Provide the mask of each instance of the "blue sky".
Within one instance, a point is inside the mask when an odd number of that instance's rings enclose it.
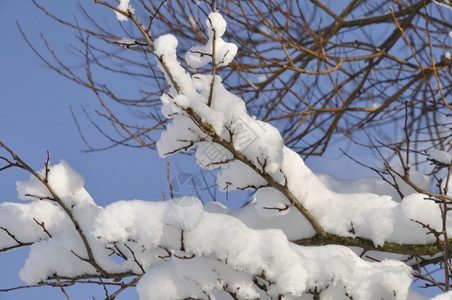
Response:
[[[69,43],[77,44],[76,33],[48,18],[28,0],[0,0],[0,32],[2,43],[0,54],[0,87],[1,91],[0,124],[0,140],[11,148],[35,169],[42,169],[46,155],[46,151],[50,151],[52,163],[63,159],[84,176],[86,188],[97,203],[103,206],[116,200],[129,199],[162,200],[162,192],[167,192],[166,171],[166,163],[155,151],[119,147],[105,151],[89,153],[82,152],[86,147],[81,139],[71,115],[70,106],[79,118],[80,123],[89,140],[95,145],[100,146],[108,144],[103,137],[96,132],[83,117],[81,105],[89,112],[99,109],[99,105],[93,93],[64,78],[48,68],[34,55],[24,41],[16,25],[17,20],[29,39],[41,51],[45,50],[39,33],[44,34],[49,42],[60,57],[72,63],[73,68],[84,68],[74,58]],[[314,159],[306,162],[314,171],[329,173],[345,179],[356,178],[370,172],[346,160],[347,169],[344,165],[343,156],[335,146],[323,159]],[[0,289],[25,284],[19,280],[18,273],[27,256],[27,249],[0,254]],[[18,170],[9,170],[0,174],[0,201],[18,201],[14,182],[27,179],[30,175]],[[64,299],[63,295],[57,288],[43,288],[26,289],[0,294],[0,299]],[[74,1],[64,0],[47,0],[42,2],[51,11],[62,18],[73,21],[75,16],[82,21],[82,17]],[[103,299],[105,296],[101,287],[76,286],[67,290],[72,299]],[[171,158],[173,174],[195,171],[192,157]],[[113,14],[103,7],[96,6],[93,1],[86,1],[83,6],[99,19],[110,19],[115,22]],[[127,88],[132,90],[137,87],[131,83]],[[125,86],[123,81],[117,85]],[[129,296],[136,295],[133,291]]]
[[[58,163],[62,158],[85,177],[85,186],[97,203],[105,205],[116,200],[133,198],[155,200],[161,200],[163,192],[167,192],[165,175],[166,163],[156,153],[145,149],[114,148],[108,151],[84,153],[80,150],[86,149],[78,133],[70,112],[70,105],[77,116],[83,117],[81,105],[91,112],[99,106],[95,97],[91,92],[62,77],[49,69],[33,54],[22,38],[16,25],[17,20],[32,43],[38,46],[40,50],[44,49],[39,33],[43,33],[57,53],[64,59],[70,60],[74,58],[69,54],[69,43],[77,43],[74,32],[49,19],[28,0],[1,0],[0,5],[0,33],[2,37],[2,46],[0,52],[0,87],[1,91],[0,126],[0,139],[11,148],[35,169],[42,169],[47,149],[50,153],[52,162]],[[28,249],[0,254],[0,289],[24,284],[19,278],[18,273],[26,258]],[[17,201],[15,181],[28,179],[29,175],[19,170],[10,170],[0,173],[0,201]],[[0,294],[0,299],[64,299],[63,294],[56,288],[35,288]],[[72,21],[79,13],[74,1],[52,0],[46,1],[46,7],[57,15]],[[99,299],[105,298],[101,287],[87,290],[85,286],[69,289],[69,295],[76,299],[88,298],[92,295]],[[80,124],[88,129],[88,137],[94,145],[101,146],[107,144],[98,134],[89,134],[90,126],[85,118]],[[94,0],[84,6],[89,9],[97,9],[114,20],[114,16],[105,9],[94,5]]]

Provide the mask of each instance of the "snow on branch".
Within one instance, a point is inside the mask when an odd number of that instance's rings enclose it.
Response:
[[[17,239],[26,239],[29,234],[39,237],[31,245],[30,255],[19,276],[29,284],[38,284],[50,279],[117,278],[136,276],[140,278],[137,288],[141,298],[173,299],[191,297],[195,295],[213,295],[218,291],[233,295],[239,299],[274,299],[284,295],[300,296],[308,290],[327,290],[332,285],[359,299],[367,299],[376,293],[385,296],[399,295],[394,299],[405,299],[412,279],[409,267],[398,261],[388,261],[377,264],[363,261],[350,250],[341,246],[326,246],[319,248],[302,247],[293,245],[280,229],[259,230],[250,228],[237,218],[224,214],[205,211],[201,202],[192,196],[163,202],[131,201],[118,201],[102,209],[96,206],[83,187],[83,178],[65,163],[61,163],[33,173],[39,176],[47,174],[47,185],[38,182],[34,174],[28,181],[18,183],[19,197],[32,200],[17,207],[22,207],[20,220],[1,224],[17,231]],[[31,220],[40,217],[47,226],[45,232],[38,223],[30,233]],[[45,196],[49,191],[46,186],[53,187],[51,194],[58,202]],[[123,259],[121,264],[110,259],[112,255]],[[392,286],[391,276],[398,279],[397,287]],[[69,204],[70,214],[65,214],[64,207]],[[326,259],[334,253],[334,262]],[[88,247],[94,260],[89,260]],[[384,280],[374,273],[384,274]],[[192,272],[195,264],[199,272]],[[76,228],[73,224],[80,224],[81,228]],[[34,194],[40,197],[24,196]],[[364,279],[365,285],[358,282]],[[2,209],[11,205],[5,204]]]
[[[290,243],[282,231],[276,229],[256,230],[248,227],[238,219],[224,214],[204,211],[199,201],[192,202],[188,199],[194,205],[182,208],[171,201],[157,203],[140,201],[118,202],[110,205],[100,213],[95,222],[95,235],[107,243],[122,243],[132,240],[140,241],[146,251],[141,252],[139,260],[148,262],[145,268],[150,270],[143,276],[138,286],[138,290],[143,299],[155,298],[182,299],[205,293],[209,295],[214,290],[223,290],[224,284],[228,287],[225,291],[234,292],[239,299],[255,299],[269,296],[273,299],[286,294],[299,296],[309,289],[325,289],[331,284],[345,286],[345,291],[358,299],[369,299],[378,292],[385,298],[391,298],[394,291],[397,295],[396,299],[405,299],[411,279],[410,268],[400,262],[388,261],[378,264],[363,261],[350,250],[341,246],[327,246],[319,248],[297,247]],[[167,261],[162,265],[157,253],[152,253],[149,248],[157,249],[161,248],[170,249]],[[177,250],[180,245],[179,231],[184,233],[184,251]],[[252,282],[259,280],[266,289],[259,289]],[[398,287],[392,286],[390,278],[398,279]],[[380,272],[385,273],[385,279],[374,275]],[[334,261],[328,258],[334,252]]]
[[[407,299],[413,275],[411,267],[401,261],[388,259],[377,262],[366,261],[345,246],[353,246],[368,250],[405,254],[401,260],[408,259],[407,255],[431,256],[443,252],[448,240],[441,240],[439,232],[450,229],[452,225],[443,223],[448,212],[436,202],[448,203],[449,195],[413,193],[398,201],[391,197],[368,193],[340,193],[332,191],[305,165],[301,157],[285,145],[280,133],[275,127],[248,114],[243,100],[225,89],[214,69],[218,66],[227,66],[237,53],[237,46],[222,40],[227,24],[219,12],[210,13],[206,21],[209,39],[205,45],[191,47],[185,58],[193,69],[212,62],[212,74],[187,73],[178,60],[176,49],[179,40],[169,33],[152,41],[148,30],[137,18],[127,0],[123,0],[117,8],[99,1],[119,13],[118,18],[130,18],[137,27],[154,55],[171,88],[161,96],[162,112],[171,122],[162,134],[156,148],[162,157],[195,148],[197,165],[209,170],[218,169],[216,185],[222,190],[256,189],[253,201],[239,210],[230,210],[216,203],[203,206],[199,199],[188,196],[161,202],[134,201],[118,201],[103,208],[98,206],[84,188],[84,178],[63,161],[50,167],[48,157],[43,170],[36,172],[4,144],[0,144],[12,158],[0,157],[5,165],[0,171],[16,166],[31,173],[30,180],[17,184],[20,199],[30,201],[22,204],[4,203],[0,205],[0,252],[30,245],[30,255],[20,273],[21,278],[29,284],[41,284],[53,279],[78,280],[88,278],[110,279],[117,282],[131,276],[130,285],[136,285],[141,299],[209,299],[229,297],[235,299],[295,299],[311,294],[319,296],[344,295],[352,299]],[[429,152],[432,159],[450,165],[450,154]],[[408,177],[406,167],[403,174],[391,169],[399,178]]]
[[[370,193],[342,194],[331,191],[317,178],[296,153],[285,146],[278,130],[269,124],[255,119],[247,113],[244,101],[226,90],[221,83],[221,78],[217,75],[213,88],[209,83],[212,79],[210,75],[195,74],[191,76],[185,71],[177,60],[176,51],[177,39],[170,35],[164,35],[155,41],[155,51],[163,72],[170,72],[170,76],[181,89],[172,89],[169,93],[162,95],[162,112],[172,121],[162,135],[157,145],[160,155],[165,156],[197,146],[196,158],[199,165],[208,169],[219,168],[217,183],[220,189],[226,190],[241,189],[245,187],[270,187],[281,193],[273,197],[274,206],[290,207],[302,213],[296,218],[305,218],[312,228],[291,227],[285,230],[288,235],[298,239],[311,238],[314,234],[324,238],[327,233],[343,237],[359,237],[371,240],[377,248],[383,246],[385,242],[418,244],[435,242],[435,237],[426,234],[427,230],[411,220],[422,222],[439,230],[441,226],[441,211],[434,201],[426,201],[424,194],[413,194],[399,202],[395,201],[389,196],[382,196]],[[255,196],[256,203],[266,201],[266,194],[258,192]],[[212,104],[208,105],[209,93],[213,93]],[[286,212],[273,210],[275,216]],[[208,155],[209,148],[217,153]]]

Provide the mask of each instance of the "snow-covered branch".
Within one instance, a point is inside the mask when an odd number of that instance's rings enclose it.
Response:
[[[164,114],[173,121],[158,143],[159,152],[164,155],[199,145],[196,156],[199,164],[207,168],[220,167],[217,182],[220,188],[225,188],[228,181],[228,189],[238,189],[242,186],[269,186],[283,194],[275,203],[289,204],[298,210],[307,220],[322,243],[337,243],[339,237],[347,244],[347,237],[351,237],[348,243],[355,244],[359,241],[355,237],[371,240],[377,249],[387,249],[395,247],[381,247],[385,242],[413,244],[435,243],[435,239],[429,238],[423,228],[414,224],[412,220],[424,220],[425,208],[429,207],[432,218],[425,222],[434,224],[441,218],[438,206],[422,199],[423,195],[414,195],[398,203],[388,197],[369,194],[337,194],[326,188],[306,166],[298,155],[283,145],[283,141],[276,128],[249,116],[242,100],[225,90],[219,77],[212,87],[210,76],[198,74],[191,76],[178,64],[176,53],[177,40],[170,34],[157,39],[153,50],[161,67],[173,89],[169,93],[162,96]],[[217,53],[235,53],[236,49],[221,39],[226,27],[226,23],[219,13],[211,13],[207,22],[210,32],[218,32],[221,47],[217,45]],[[215,35],[211,33],[206,46],[197,46],[197,51],[189,50],[186,60],[196,68],[213,61],[211,56],[198,54],[211,52]],[[213,159],[204,155],[206,148],[215,147],[211,144],[220,144],[222,153]],[[411,215],[405,213],[406,207],[419,206],[419,212]],[[298,238],[310,238],[314,233],[305,228],[304,233],[300,232]],[[413,230],[409,238],[404,236],[408,227]],[[441,249],[442,244],[436,244],[431,246]],[[414,238],[414,232],[419,232],[419,238]],[[327,233],[334,238],[328,242]],[[258,193],[255,198],[257,202],[261,201]],[[229,158],[228,163],[224,163],[223,157]],[[141,33],[148,35],[142,26]],[[211,105],[208,100],[214,95]],[[240,174],[247,174],[246,179]],[[183,141],[191,140],[189,144]],[[292,228],[295,232],[300,229]]]
[[[162,157],[194,149],[197,165],[208,170],[216,170],[216,184],[221,191],[255,189],[254,199],[239,209],[230,209],[216,202],[203,204],[197,197],[186,196],[158,202],[136,200],[115,202],[105,207],[98,206],[85,189],[83,177],[63,161],[52,166],[48,155],[43,170],[35,171],[12,150],[0,142],[8,157],[0,156],[2,172],[17,167],[31,174],[30,180],[16,183],[19,197],[29,203],[0,203],[0,252],[30,246],[29,257],[20,273],[21,279],[31,285],[54,284],[53,280],[67,280],[73,283],[96,279],[95,284],[103,284],[101,279],[109,279],[112,286],[121,281],[116,291],[110,296],[106,289],[107,299],[113,299],[125,289],[136,286],[141,299],[307,299],[335,298],[364,299],[408,299],[414,272],[412,267],[420,269],[423,262],[440,260],[447,263],[450,255],[448,231],[452,229],[450,221],[452,156],[445,150],[431,150],[427,155],[437,168],[448,169],[437,185],[439,192],[430,192],[431,182],[420,176],[416,177],[410,167],[410,137],[406,128],[406,159],[397,148],[402,171],[386,162],[385,167],[401,198],[366,189],[355,193],[341,191],[312,172],[297,153],[285,145],[285,140],[277,128],[249,114],[244,100],[227,90],[216,70],[230,65],[238,51],[237,46],[224,40],[227,24],[220,12],[210,12],[206,21],[208,39],[204,44],[191,46],[185,55],[186,69],[182,66],[177,55],[178,39],[169,33],[153,39],[149,28],[139,20],[128,0],[121,0],[118,7],[96,0],[115,12],[120,21],[131,20],[145,41],[140,44],[153,54],[170,88],[161,95],[161,113],[170,120],[157,143],[157,149]],[[139,141],[114,115],[102,101],[99,91],[92,79],[88,61],[86,85],[92,89],[110,116],[128,134]],[[316,75],[329,74],[339,69],[345,60],[339,58],[339,63],[327,72],[318,71]],[[449,289],[449,268],[445,269],[445,290]],[[394,11],[392,15],[402,33],[406,25],[397,23],[397,15]],[[362,81],[350,97],[355,96],[364,84]],[[210,64],[210,73],[197,72]],[[410,192],[402,192],[402,182]],[[331,58],[322,47],[324,58]],[[284,48],[294,70],[295,65]]]

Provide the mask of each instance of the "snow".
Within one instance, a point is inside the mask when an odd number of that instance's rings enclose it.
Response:
[[[73,169],[63,160],[59,164],[52,167],[48,173],[48,182],[53,188],[55,192],[68,207],[75,205],[74,200],[77,198],[79,202],[81,197],[87,202],[92,202],[92,200],[83,188],[84,182],[82,175]],[[19,195],[19,199],[26,200],[34,199],[37,197],[53,197],[42,183],[31,174],[29,182],[17,182],[16,186]],[[45,177],[45,170],[43,169],[38,173],[41,177]]]
[[[274,249],[288,257],[295,254],[287,249],[281,249],[283,243],[279,235],[293,239],[308,238],[315,233],[298,211],[288,207],[289,202],[281,193],[270,187],[266,187],[267,181],[255,171],[265,172],[276,182],[287,185],[294,195],[314,216],[326,231],[342,236],[369,238],[378,247],[386,241],[401,243],[425,243],[434,241],[434,236],[427,235],[428,231],[413,220],[428,224],[433,228],[440,229],[440,211],[438,206],[399,181],[406,198],[400,199],[397,193],[382,192],[382,187],[374,185],[372,191],[368,186],[371,182],[361,182],[360,190],[355,193],[347,193],[331,190],[309,170],[297,154],[284,146],[281,136],[276,128],[249,116],[242,100],[225,89],[218,75],[215,79],[211,106],[206,106],[212,77],[199,74],[189,75],[177,62],[175,49],[177,45],[175,39],[164,36],[158,39],[157,54],[171,70],[172,75],[182,88],[178,93],[173,89],[162,97],[163,106],[162,112],[173,120],[157,144],[160,155],[164,156],[196,147],[196,160],[200,166],[210,170],[218,168],[217,185],[221,190],[260,188],[251,202],[240,210],[230,210],[217,204],[208,205],[197,227],[186,232],[185,242],[186,250],[196,255],[226,260],[237,269],[251,274],[265,270],[268,276],[274,275],[278,288],[290,290],[295,295],[301,295],[308,285],[299,287],[309,272],[312,281],[314,267],[296,266],[300,259],[291,258],[292,265],[287,267],[284,261],[278,261],[277,265],[293,271],[298,282],[291,285],[290,277],[283,280],[277,278],[282,271],[273,271],[267,260],[255,253],[266,255],[252,246],[264,241],[268,245],[274,239],[278,240]],[[193,47],[185,56],[190,67],[197,68],[211,62],[211,54],[213,32],[220,38],[226,27],[223,19],[212,13],[207,21],[210,39],[206,45]],[[378,277],[378,283],[364,288],[361,280],[353,292],[357,299],[371,299],[373,295],[391,291],[381,297],[393,297],[392,285],[396,277],[388,276],[388,272],[382,272],[381,278],[372,272],[372,278]],[[232,145],[234,150],[243,154],[246,162],[235,160],[231,152],[213,143],[211,138],[205,135],[185,112],[189,106],[202,120],[213,128],[217,136]],[[430,185],[430,179],[414,171],[412,178],[421,186],[427,189]],[[310,261],[318,263],[322,260],[319,255],[321,247],[315,251]],[[400,267],[399,262],[388,260],[384,268]],[[335,278],[345,281],[344,269],[342,265]],[[265,238],[255,234],[252,229],[264,229]],[[242,234],[253,242],[248,245],[239,239]],[[405,266],[407,286],[411,280],[409,268]],[[315,281],[331,284],[323,274]],[[396,297],[405,298],[408,290],[404,288]],[[343,256],[348,265],[354,258],[350,256]],[[327,253],[341,253],[336,249],[329,248]],[[238,218],[244,222],[241,226],[235,223]],[[237,219],[224,219],[229,214]],[[302,249],[303,256],[311,250]],[[269,226],[283,231],[268,230]],[[215,220],[210,217],[216,211]],[[386,192],[391,188],[384,185]],[[248,254],[248,247],[254,250]],[[170,42],[160,42],[170,38]],[[357,258],[358,263],[365,263]],[[338,287],[337,282],[332,285]]]
[[[253,200],[254,208],[258,216],[264,219],[269,219],[273,218],[277,216],[282,216],[286,215],[289,211],[288,206],[290,204],[286,197],[276,190],[272,188],[263,188],[258,190]]]
[[[170,202],[169,212],[167,213],[172,219],[168,223],[173,225],[173,226],[182,230],[191,230],[194,228],[196,228],[202,217],[203,213],[203,207],[202,202],[198,199],[194,197],[187,196],[173,199]]]
[[[128,238],[139,240],[141,244],[149,248],[154,247],[160,242],[163,225],[162,221],[166,211],[167,203],[161,202],[154,203],[151,211],[146,202],[137,200],[132,201],[118,201],[106,207],[96,219],[94,223],[94,228],[93,235],[107,243],[116,242],[126,242]]]
[[[43,230],[33,219],[34,218],[40,223],[44,223],[47,230],[52,234],[56,234],[65,231],[69,225],[62,210],[55,205],[47,201],[34,201],[28,204],[16,203],[10,203],[6,202],[0,204],[0,227],[5,228],[19,240],[24,243],[48,239],[48,235]],[[0,249],[10,247],[17,244],[4,230],[0,230]]]
[[[261,33],[267,36],[270,36],[270,34],[267,28],[268,27],[266,27],[262,25],[259,29]]]
[[[213,292],[213,289],[221,290],[225,285],[243,299],[254,299],[259,298],[259,295],[250,279],[250,277],[227,266],[215,260],[202,257],[196,257],[188,260],[173,259],[169,260],[165,265],[159,265],[154,268],[143,277],[138,285],[137,290],[142,299],[160,299],[164,300],[196,298],[206,290]],[[194,274],[194,269],[198,271]]]
[[[17,187],[19,198],[33,201],[21,204],[11,203],[1,203],[0,208],[0,225],[4,226],[22,242],[31,242],[29,257],[19,275],[21,279],[30,284],[34,284],[44,280],[55,274],[66,277],[73,277],[85,274],[96,273],[91,265],[80,260],[78,256],[87,258],[87,251],[80,237],[68,215],[64,211],[54,200],[44,199],[39,201],[38,197],[46,197],[53,199],[52,194],[33,175],[28,181],[18,182]],[[82,176],[68,165],[64,160],[57,165],[49,166],[48,175],[48,183],[66,208],[70,210],[73,218],[79,225],[81,230],[88,239],[97,262],[107,270],[114,272],[124,268],[111,261],[103,244],[91,234],[93,220],[102,209],[98,207],[83,186],[85,181]],[[5,247],[17,245],[12,239],[1,233],[2,240],[0,242],[1,247]],[[46,171],[43,169],[37,172],[41,178],[45,178]],[[30,193],[36,197],[26,195]],[[43,225],[38,225],[36,221]]]
[[[452,299],[452,291],[448,291],[450,292],[447,292],[443,294],[441,294],[435,297],[431,298],[431,300],[448,300]]]
[[[438,162],[442,164],[448,165],[452,163],[452,154],[445,151],[434,148],[427,150],[427,154],[431,160]]]
[[[96,235],[106,242],[123,242],[129,240],[140,240],[148,247],[152,246],[156,248],[171,244],[178,244],[179,236],[172,234],[165,235],[166,230],[162,230],[161,224],[172,227],[186,218],[194,218],[198,220],[193,229],[184,231],[185,255],[189,259],[169,259],[152,268],[142,279],[138,287],[138,292],[141,298],[175,299],[200,295],[202,291],[209,293],[213,289],[221,289],[216,278],[221,278],[231,289],[235,285],[230,283],[236,281],[246,299],[254,297],[257,293],[252,286],[252,276],[264,273],[267,281],[276,283],[269,286],[268,294],[275,295],[289,293],[293,296],[301,296],[306,290],[316,287],[326,287],[335,282],[345,286],[348,293],[359,299],[373,299],[374,295],[380,295],[386,298],[392,297],[393,288],[398,296],[393,299],[405,299],[411,282],[410,268],[401,262],[388,260],[377,264],[363,261],[348,248],[340,246],[308,247],[293,246],[282,231],[275,229],[258,230],[250,228],[236,218],[228,215],[204,211],[199,218],[188,214],[171,215],[162,211],[172,208],[172,201],[156,202],[128,201],[109,205],[99,215],[96,220]],[[392,285],[397,278],[397,286]],[[110,221],[117,218],[115,224]],[[198,272],[191,271],[196,267]]]
[[[400,195],[390,184],[382,180],[378,177],[364,177],[353,180],[338,180],[327,174],[315,174],[327,188],[338,193],[347,193],[351,192],[356,193],[371,193],[381,195],[389,195],[394,201],[401,201]],[[414,170],[410,170],[409,173],[411,181],[424,190],[429,190],[431,183],[430,177],[421,173],[421,172]],[[398,177],[395,179],[401,193],[406,196],[416,192],[412,187],[407,184],[401,179]],[[401,172],[403,168],[399,165],[394,166],[396,171]]]
[[[85,273],[95,273],[95,269],[87,263],[81,263],[81,260],[71,253],[71,250],[86,258],[85,250],[74,232],[68,232],[45,241],[42,241],[34,244],[30,249],[30,253],[23,268],[19,274],[20,278],[29,284],[34,284],[46,280],[48,276],[55,274],[62,276],[75,277]]]
[[[373,109],[377,109],[381,107],[382,103],[378,102],[374,102],[373,101],[372,106]]]
[[[137,42],[135,39],[126,37],[124,37],[120,39],[117,43],[122,46],[124,47],[128,47],[136,45],[136,41]]]
[[[169,57],[169,59],[173,60],[177,57],[176,48],[178,44],[178,40],[172,35],[168,34],[166,35],[161,36],[155,40],[154,44],[155,48],[154,52],[157,57],[163,56],[165,55]]]
[[[246,299],[258,298],[267,299],[253,286],[253,277],[265,273],[264,284],[268,285],[268,295],[290,294],[292,298],[302,296],[308,289],[325,288],[325,295],[334,295],[335,291],[343,289],[357,299],[373,299],[375,294],[385,298],[393,298],[393,289],[397,296],[393,299],[405,299],[411,282],[410,268],[401,262],[390,260],[375,263],[363,261],[348,248],[340,246],[304,247],[293,245],[281,229],[253,229],[240,220],[240,215],[230,216],[225,208],[218,213],[206,211],[199,200],[193,197],[182,197],[162,202],[153,202],[137,200],[115,202],[104,208],[97,207],[83,191],[83,178],[65,162],[49,167],[49,181],[63,198],[70,198],[73,214],[80,224],[92,247],[94,255],[104,269],[114,271],[141,271],[130,254],[126,262],[119,265],[109,258],[104,245],[115,244],[127,251],[121,243],[127,243],[147,272],[137,288],[141,298],[155,297],[161,299],[170,299],[196,296],[205,292],[212,295],[226,285],[237,294]],[[29,256],[19,276],[29,284],[37,283],[55,274],[71,277],[95,273],[93,266],[82,262],[74,253],[81,257],[87,257],[86,249],[64,213],[50,201],[33,199],[27,204],[1,204],[0,214],[8,215],[12,211],[20,209],[13,215],[23,214],[31,227],[31,215],[44,221],[52,236],[35,239]],[[270,187],[257,191],[254,202],[238,211],[248,212],[246,218],[268,220],[275,216],[282,218],[291,214],[301,220],[301,214],[292,210],[285,210],[281,215],[275,210],[269,210],[269,215],[262,215],[262,207],[286,205],[288,201],[278,192]],[[28,191],[35,193],[43,191],[37,189],[35,179],[19,183],[19,194]],[[413,205],[407,205],[406,213],[412,215],[410,208],[415,210],[422,206],[415,204],[424,200],[414,193],[413,200],[405,200]],[[25,238],[31,228],[18,227],[17,236]],[[161,258],[165,253],[161,249],[170,249],[172,257],[166,260]],[[426,215],[423,221],[432,223],[438,217]],[[7,218],[1,218],[2,225],[13,228]],[[43,231],[39,226],[35,226],[34,232]],[[183,233],[184,249],[181,248],[181,237]],[[199,272],[191,272],[195,266]],[[46,174],[42,169],[38,174]]]
[[[267,80],[267,76],[266,75],[262,75],[258,77],[258,81],[256,82],[261,83],[262,83],[266,81]]]
[[[80,235],[86,238],[96,262],[107,272],[132,272],[143,275],[136,288],[141,299],[155,299],[212,298],[229,293],[245,299],[275,299],[281,295],[287,299],[306,299],[310,290],[321,290],[322,299],[339,299],[346,294],[356,299],[405,299],[414,294],[408,290],[412,281],[412,269],[396,257],[380,253],[381,262],[365,261],[349,248],[336,245],[313,247],[298,246],[290,241],[314,237],[315,232],[306,218],[295,208],[281,191],[271,186],[270,182],[289,190],[304,207],[309,210],[325,231],[339,236],[367,238],[379,247],[386,242],[405,243],[427,243],[435,241],[435,237],[414,220],[441,231],[441,212],[437,204],[407,186],[400,185],[405,197],[401,198],[386,185],[369,178],[351,182],[339,182],[327,176],[316,176],[297,153],[286,147],[279,131],[271,125],[248,115],[244,101],[224,88],[220,75],[188,74],[177,59],[177,39],[169,34],[158,37],[154,43],[158,64],[171,86],[170,90],[161,96],[163,114],[171,121],[161,135],[156,147],[162,157],[195,148],[197,164],[209,170],[218,169],[216,182],[220,190],[226,191],[247,189],[257,190],[251,202],[239,209],[229,209],[218,203],[210,203],[204,207],[198,198],[187,196],[158,202],[138,200],[118,201],[104,207],[98,207],[85,189],[83,177],[64,161],[49,167],[48,182],[64,208],[58,206],[53,194],[35,177],[17,184],[18,197],[25,203],[1,203],[0,208],[0,226],[7,229],[23,243],[32,243],[29,256],[20,274],[21,279],[30,284],[41,282],[52,276],[74,277],[97,274],[95,268],[85,261],[90,254]],[[185,57],[190,67],[197,68],[212,62],[212,46],[215,38],[215,63],[219,66],[229,65],[236,53],[237,47],[222,40],[227,26],[222,16],[216,12],[209,14],[207,22],[209,39],[206,45],[192,47]],[[452,154],[432,148],[428,153],[430,159],[450,165]],[[431,186],[430,178],[412,170],[412,179],[426,190]],[[3,229],[0,233],[0,248],[17,246],[17,242]],[[111,259],[113,245],[122,252],[123,263],[117,263],[118,255]],[[129,0],[121,0],[118,8],[131,11]],[[210,131],[206,132],[189,111],[193,111]],[[44,223],[50,237],[34,219]],[[207,106],[212,81],[213,87],[211,103]],[[43,179],[46,175],[46,169],[36,173]],[[434,299],[446,299],[451,294]],[[80,224],[76,231],[74,223]]]
[[[133,13],[134,11],[134,9],[129,5],[130,0],[120,0],[120,4],[116,7],[120,10],[125,12],[129,12],[129,11]],[[128,21],[128,17],[127,17],[120,13],[116,11],[115,12],[116,16],[118,21]]]
[[[439,217],[439,208],[420,195],[401,199],[393,198],[389,195],[380,195],[372,193],[340,193],[330,190],[313,174],[296,153],[286,147],[278,130],[272,126],[248,116],[243,100],[227,91],[221,83],[221,77],[215,80],[212,105],[206,106],[210,88],[210,77],[195,73],[191,78],[179,64],[175,51],[177,44],[174,37],[163,36],[158,39],[158,53],[167,64],[178,68],[171,68],[173,77],[182,79],[180,84],[183,88],[181,93],[162,96],[164,114],[173,119],[157,144],[161,156],[187,150],[197,146],[196,157],[198,164],[208,169],[219,168],[217,175],[217,184],[221,190],[228,191],[240,189],[265,187],[268,183],[256,171],[264,172],[279,184],[286,184],[293,194],[314,216],[327,232],[350,237],[359,236],[372,240],[376,246],[381,246],[385,241],[398,242],[409,242],[407,236],[412,235],[417,243],[432,242],[434,238],[430,235],[426,235],[427,230],[411,220],[430,222],[432,227],[439,229],[438,225],[434,218]],[[253,206],[259,219],[267,219],[272,215],[282,215],[293,209],[282,209],[288,204],[286,199],[279,200],[269,199],[265,193],[257,193]],[[232,154],[227,150],[213,143],[210,137],[206,136],[182,108],[190,107],[202,120],[214,129],[218,137],[231,144],[233,148],[244,156],[245,161],[233,160]],[[301,239],[309,237],[308,230],[299,230],[297,235],[293,232],[294,228],[286,229],[285,234]],[[429,187],[430,181],[421,174],[413,173],[413,178],[423,187]],[[398,179],[404,193],[407,197],[416,191],[405,185]],[[211,18],[216,30],[222,31],[224,27],[220,19]],[[267,205],[274,205],[273,209],[269,210]],[[169,38],[170,42],[159,42]],[[412,230],[409,235],[406,230]]]
[[[252,186],[260,187],[261,186],[265,186],[267,183],[261,176],[257,174],[250,168],[245,165],[239,161],[233,161],[227,165],[227,169],[226,167],[221,168],[221,169],[217,175],[217,184],[220,190],[226,191],[230,190],[234,190],[246,188]]]
[[[452,4],[451,0],[434,0],[433,2],[443,7],[445,7],[452,10]]]
[[[217,66],[226,66],[232,61],[236,54],[238,49],[236,45],[232,43],[226,43],[222,38],[226,30],[227,23],[219,12],[211,12],[207,18],[206,23],[208,30],[209,39],[206,45],[192,47],[186,52],[185,58],[189,66],[193,68],[198,68],[212,62],[213,43],[215,39],[215,62]]]

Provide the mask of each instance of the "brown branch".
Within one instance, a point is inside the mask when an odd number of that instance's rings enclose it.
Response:
[[[32,219],[43,229],[43,230],[48,236],[48,237],[52,238],[52,236],[48,231],[45,226],[45,223],[44,222],[40,222],[35,218]]]
[[[385,162],[384,164],[386,168],[388,168],[391,172],[395,174],[399,177],[417,192],[423,194],[424,194],[432,198],[442,199],[446,200],[450,203],[452,203],[452,196],[450,196],[443,194],[434,193],[423,189],[410,180],[409,175],[409,173],[405,172],[406,173],[402,174],[397,171],[387,163]]]
[[[26,246],[29,246],[33,244],[33,242],[23,242],[17,239],[15,235],[11,233],[8,229],[0,226],[0,229],[4,231],[7,235],[17,243],[18,244],[13,246],[2,248],[1,247],[0,252],[5,252],[10,250],[13,249]]]
[[[308,246],[337,245],[362,248],[367,251],[375,251],[400,254],[420,256],[433,256],[444,251],[444,241],[439,241],[435,243],[417,244],[402,244],[390,242],[386,242],[381,246],[375,246],[371,240],[358,237],[343,237],[327,233],[326,236],[321,236],[317,235],[311,238],[297,240],[291,241],[297,245]]]
[[[139,275],[129,282],[130,283],[125,284],[121,284],[121,286],[118,290],[108,297],[107,298],[106,300],[112,300],[116,298],[119,294],[127,288],[129,287],[136,286],[136,285],[143,275],[144,274],[140,275]]]
[[[142,274],[145,274],[146,272],[142,264],[138,261],[134,251],[125,243],[124,244],[124,245],[129,251],[132,255],[134,261],[139,267],[142,272]]]
[[[213,27],[212,22],[209,17],[208,19],[211,25],[213,33],[212,42],[212,75],[211,73],[212,78],[210,83],[210,87],[208,99],[207,106],[211,106],[213,96],[214,84],[216,73],[216,32],[214,28]]]
[[[2,142],[0,140],[0,146],[6,150],[12,156],[14,160],[22,166],[22,168],[26,170],[31,174],[44,185],[51,195],[54,200],[63,210],[70,219],[82,242],[87,253],[88,258],[83,260],[87,262],[95,268],[99,274],[106,276],[107,272],[102,269],[98,264],[94,258],[93,252],[86,236],[77,220],[74,216],[70,208],[66,206],[64,202],[60,198],[51,185],[47,182],[35,171],[16,154]]]
[[[282,193],[298,211],[299,210],[308,221],[317,233],[322,236],[326,235],[326,233],[320,224],[315,218],[301,203],[292,193],[287,186],[283,185],[278,182],[270,175],[263,171],[239,151],[237,151],[232,143],[223,139],[219,136],[216,133],[210,125],[202,121],[200,117],[191,108],[187,108],[186,111],[195,123],[207,134],[209,134],[214,142],[222,146],[230,152],[233,156],[233,157],[242,162],[249,167],[268,182],[269,185]]]
[[[131,13],[130,11],[124,11],[117,8],[113,6],[106,2],[98,0],[94,0],[95,3],[97,4],[101,4],[125,16],[126,17],[130,17]]]

